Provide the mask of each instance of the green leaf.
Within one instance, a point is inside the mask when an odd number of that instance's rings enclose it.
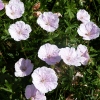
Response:
[[[6,67],[5,65],[2,69],[2,73],[5,73],[6,71]]]

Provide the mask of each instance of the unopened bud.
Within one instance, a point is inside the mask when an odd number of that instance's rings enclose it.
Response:
[[[43,14],[39,11],[37,11],[33,13],[34,16],[39,17],[39,15]]]
[[[61,13],[57,12],[59,13],[53,13],[59,17],[62,17]]]
[[[38,10],[40,7],[40,2],[39,2],[35,4],[34,3],[33,10]]]

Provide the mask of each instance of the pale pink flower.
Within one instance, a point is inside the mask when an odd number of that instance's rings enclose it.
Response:
[[[20,58],[15,64],[15,73],[14,73],[16,77],[21,77],[28,76],[30,73],[31,75],[31,73],[33,69],[33,63],[32,65],[31,60],[27,59],[25,60],[24,58]]]
[[[46,100],[46,98],[45,94],[41,93],[40,91],[36,89],[34,85],[33,84],[31,85],[27,85],[25,89],[25,95],[26,99],[30,99],[31,97],[31,100]]]
[[[45,61],[48,65],[53,65],[59,62],[60,62],[61,58],[59,55],[59,49],[56,45],[52,45],[52,44],[47,43],[43,45],[39,48],[38,52],[38,56],[41,60]]]
[[[29,34],[32,30],[30,26],[27,24],[26,24],[22,21],[18,21],[14,24],[11,24],[8,30],[11,36],[11,38],[12,38],[16,41],[25,40],[29,38]]]
[[[97,39],[95,38],[99,37],[100,32],[100,28],[95,24],[92,22],[87,22],[89,23],[82,24],[80,25],[77,31],[80,36],[82,36],[84,40],[88,40]]]
[[[4,9],[4,2],[3,4],[2,0],[0,0],[0,10]]]
[[[19,18],[23,15],[25,8],[24,7],[24,3],[19,0],[10,0],[8,4],[5,5],[6,15],[11,19],[15,19]]]
[[[84,23],[90,22],[90,16],[86,10],[82,9],[80,9],[77,13],[77,20],[78,20]]]
[[[58,79],[56,74],[54,70],[50,68],[45,67],[45,66],[41,67],[40,69],[40,67],[34,70],[34,72],[32,74],[32,82],[37,89],[42,93],[46,93],[50,91],[51,91],[56,88],[58,84],[57,81]]]
[[[78,45],[77,49],[77,53],[81,63],[84,65],[88,65],[87,64],[90,58],[90,56],[89,56],[87,47],[85,45],[79,44],[81,45]]]
[[[80,61],[79,61],[77,53],[75,49],[76,48],[70,47],[72,48],[67,47],[65,48],[61,48],[59,54],[60,55],[64,62],[65,63],[68,65],[79,66],[81,65]]]
[[[51,12],[45,12],[39,16],[37,20],[38,25],[41,25],[39,26],[48,32],[53,32],[58,28],[59,24],[59,19],[58,15],[55,14]]]

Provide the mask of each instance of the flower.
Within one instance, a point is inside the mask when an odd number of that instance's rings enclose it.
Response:
[[[59,19],[58,15],[54,14],[51,12],[45,12],[39,16],[37,20],[38,25],[41,25],[39,26],[48,32],[53,32],[58,28],[59,24]]]
[[[37,89],[42,93],[46,93],[50,91],[51,91],[56,88],[58,84],[57,81],[58,79],[54,70],[50,68],[45,67],[45,66],[41,67],[40,69],[40,67],[34,70],[34,72],[32,74],[32,82]]]
[[[27,24],[26,24],[22,21],[18,21],[14,24],[11,24],[8,30],[12,38],[16,41],[25,40],[29,38],[29,34],[32,30],[30,26]]]
[[[0,10],[4,9],[4,2],[3,4],[2,0],[0,0]]]
[[[90,16],[86,10],[82,9],[80,9],[77,13],[77,20],[78,20],[84,23],[90,22]]]
[[[19,18],[23,15],[25,8],[24,10],[24,6],[23,2],[22,2],[19,0],[10,0],[8,4],[5,5],[6,15],[11,19],[15,19]]]
[[[41,60],[45,61],[48,65],[53,65],[59,62],[60,62],[61,58],[59,55],[59,49],[56,45],[52,45],[52,44],[47,43],[43,45],[39,48],[38,52],[38,56]]]
[[[87,64],[90,58],[90,56],[89,56],[87,47],[85,45],[79,44],[81,45],[78,45],[77,49],[77,53],[81,63],[84,65],[88,65]]]
[[[99,37],[100,29],[97,25],[92,22],[89,22],[85,24],[81,24],[78,29],[77,31],[79,35],[83,37],[84,40],[88,40],[97,39],[95,38]]]
[[[33,63],[32,65],[31,60],[27,59],[25,60],[24,58],[20,58],[15,64],[15,73],[14,73],[16,77],[23,77],[28,75],[32,72],[33,68]]]
[[[80,66],[81,64],[79,61],[77,53],[75,49],[76,48],[70,47],[72,48],[67,47],[65,48],[61,48],[59,54],[63,60],[65,64],[66,63],[68,65]]]
[[[45,94],[41,93],[39,90],[38,91],[32,83],[31,85],[27,85],[25,89],[25,97],[28,99],[32,98],[30,99],[32,100],[46,100],[46,98]]]

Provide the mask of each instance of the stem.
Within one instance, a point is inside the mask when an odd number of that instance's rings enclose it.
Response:
[[[95,7],[96,11],[98,11],[97,8],[97,7],[94,0],[93,1],[93,3]]]
[[[24,50],[24,48],[21,41],[20,40],[21,48],[26,58],[28,58]]]
[[[6,88],[0,87],[0,89],[5,91],[8,92],[12,93],[12,90]]]

